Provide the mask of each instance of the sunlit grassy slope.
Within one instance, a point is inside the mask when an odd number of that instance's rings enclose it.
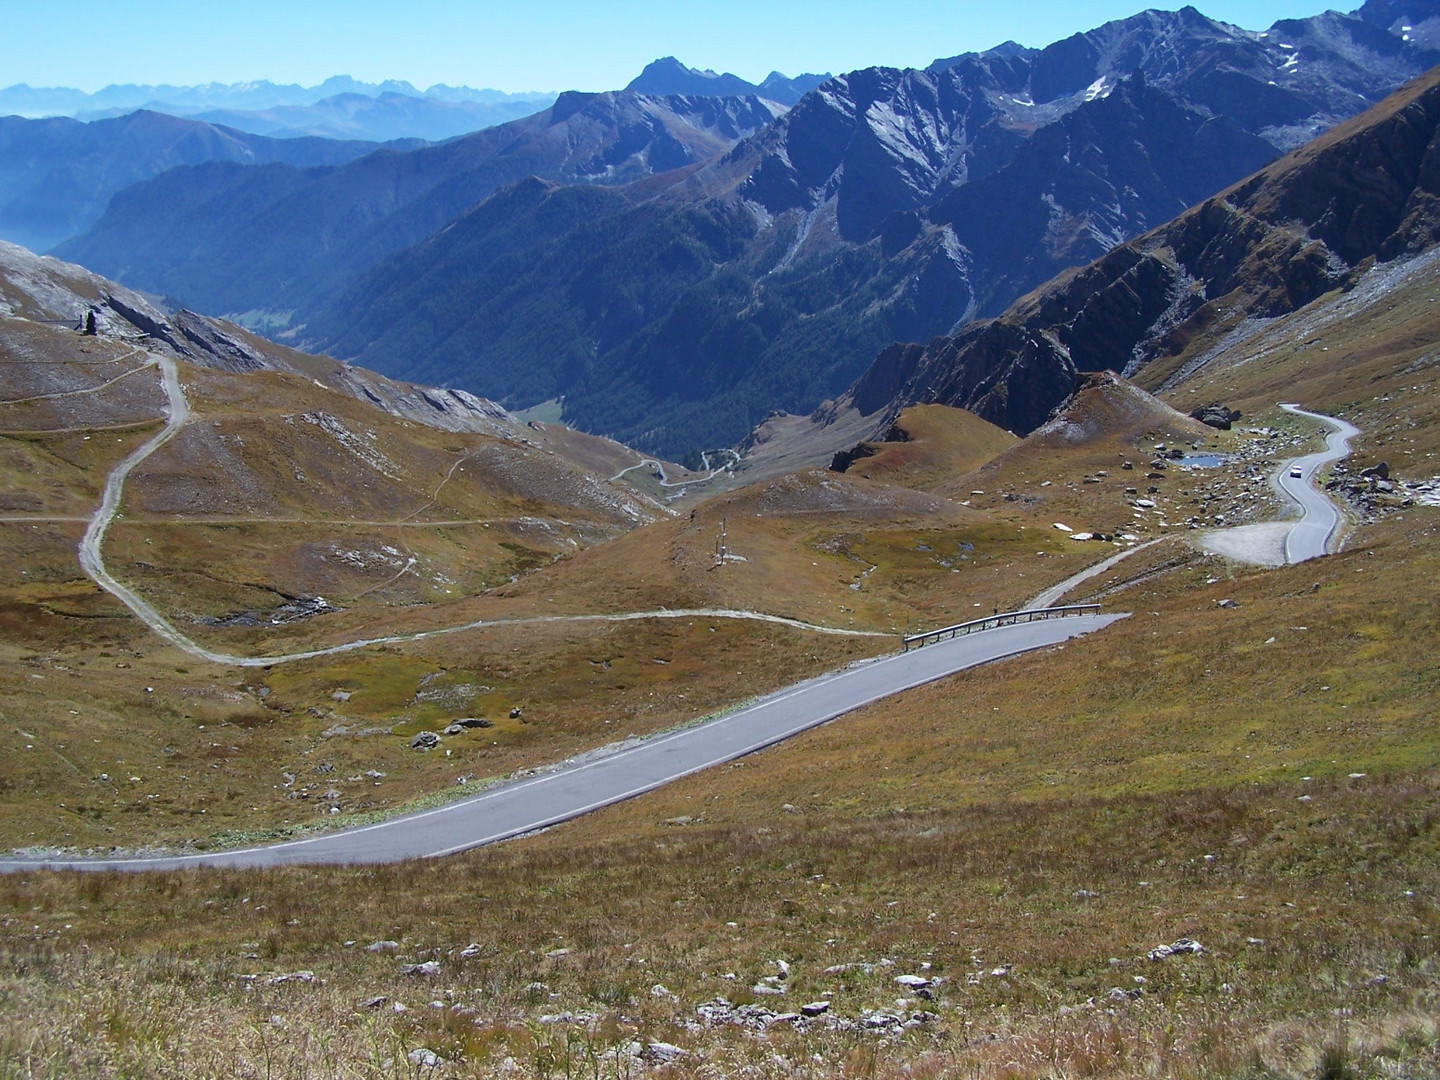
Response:
[[[1356,455],[1415,480],[1435,471],[1432,282],[1415,268],[1389,289],[1329,296],[1164,389],[1173,405],[1222,400],[1276,435],[1205,430],[1116,384],[1096,384],[1051,428],[981,463],[950,440],[970,419],[927,410],[911,443],[884,444],[872,478],[809,470],[731,491],[639,528],[577,497],[539,451],[374,419],[309,383],[186,373],[198,414],[182,440],[139,470],[106,549],[113,567],[206,643],[240,651],[285,649],[474,621],[689,607],[753,608],[825,625],[896,633],[1013,605],[1126,545],[1162,541],[1070,592],[1131,614],[1102,633],[910,691],[759,754],[538,836],[423,866],[148,876],[27,874],[0,880],[0,1069],[16,1075],[639,1075],[652,1068],[683,1076],[1425,1076],[1437,1073],[1437,801],[1438,509],[1396,501],[1332,558],[1274,571],[1200,555],[1193,530],[1277,512],[1263,478],[1285,456],[1316,445],[1317,428],[1274,409],[1278,398],[1343,412],[1366,430]],[[17,420],[0,439],[9,508],[0,523],[0,835],[7,846],[207,845],[373,815],[620,738],[681,724],[800,677],[894,646],[894,638],[841,638],[724,619],[510,625],[264,670],[226,670],[162,646],[77,571],[73,552],[103,472],[156,428],[139,374],[106,396],[138,426],[47,432]],[[346,610],[295,624],[207,625],[319,591]],[[493,720],[427,754],[408,750],[408,736],[466,714]],[[1199,445],[1237,455],[1221,469],[1185,469],[1163,454]],[[1204,950],[1151,961],[1145,953],[1184,936]],[[820,1019],[761,1022],[826,1000]],[[931,978],[926,998],[894,978]],[[354,443],[304,413],[333,416]]]

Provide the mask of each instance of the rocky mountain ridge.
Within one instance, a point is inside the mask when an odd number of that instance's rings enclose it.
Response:
[[[671,55],[651,62],[625,89],[630,91],[653,95],[726,96],[758,96],[788,106],[794,105],[809,91],[830,78],[830,74],[801,74],[792,79],[774,70],[758,85],[729,73],[718,74],[710,70],[699,70],[688,67]]]
[[[1003,309],[1065,267],[1083,264],[1252,171],[1286,146],[1350,113],[1438,57],[1426,43],[1433,0],[1404,17],[1375,8],[1286,22],[1256,33],[1209,20],[1194,10],[1143,13],[1035,52],[1007,47],[939,62],[924,71],[872,68],[828,79],[788,111],[754,127],[709,125],[728,140],[707,160],[697,138],[681,153],[651,124],[636,124],[638,152],[622,137],[604,152],[528,170],[560,183],[604,181],[614,191],[556,191],[526,180],[510,191],[496,167],[493,205],[467,203],[485,184],[449,182],[441,196],[374,213],[358,195],[366,166],[347,170],[300,196],[277,174],[231,179],[182,173],[125,193],[102,223],[63,253],[209,311],[259,312],[270,331],[405,378],[459,386],[517,407],[562,398],[567,421],[672,456],[738,441],[774,408],[803,413],[841,392],[890,341],[923,341]],[[596,98],[565,94],[537,125],[599,105]],[[423,174],[437,152],[409,154],[395,168]],[[692,104],[760,100],[691,97]]]
[[[561,194],[531,203],[510,199],[506,216],[478,213],[373,271],[310,326],[313,344],[394,374],[470,387],[518,406],[560,396],[568,421],[674,455],[688,439],[711,446],[738,440],[774,409],[804,412],[837,393],[890,341],[923,341],[999,311],[1067,266],[1081,265],[1171,217],[1270,160],[1287,141],[1330,124],[1432,57],[1424,45],[1361,17],[1329,14],[1254,33],[1227,26],[1189,10],[1144,13],[1034,53],[1006,48],[937,63],[928,70],[867,69],[829,79],[773,123],[710,163],[678,176],[663,192],[647,184],[557,232]],[[515,257],[521,231],[538,238],[521,265],[549,269],[529,277],[521,298],[489,270]],[[660,265],[642,252],[663,235],[690,254]],[[608,214],[610,240],[600,240],[595,213]],[[538,215],[524,231],[513,227],[516,213]],[[612,269],[577,276],[570,268],[602,264]],[[500,318],[491,310],[503,295],[510,309]]]
[[[1215,174],[1214,161],[1238,174],[1271,158],[1267,144],[1232,125],[1183,110],[1158,89],[1127,85],[1068,114],[1041,137],[1037,155],[1023,153],[972,188],[994,194],[978,213],[949,210],[951,220],[936,224],[913,212],[889,214],[881,235],[857,245],[770,194],[776,216],[762,217],[745,191],[699,200],[690,195],[718,165],[707,166],[658,198],[631,189],[603,192],[525,185],[503,191],[422,245],[378,266],[310,329],[327,350],[377,369],[425,381],[474,387],[518,405],[563,396],[572,423],[667,453],[685,452],[677,440],[698,437],[709,447],[738,440],[775,407],[797,412],[838,394],[887,342],[946,330],[981,306],[981,288],[1026,289],[1069,263],[1097,256],[1140,225],[1167,219],[1235,175]],[[1064,237],[1051,221],[1061,200],[1069,204]],[[1003,215],[1008,199],[1041,213]],[[1062,153],[1068,139],[1088,147],[1085,155]],[[439,306],[453,315],[437,324],[429,315]],[[796,111],[809,109],[828,89],[813,93]]]
[[[1248,333],[1334,290],[1352,288],[1378,264],[1421,255],[1440,241],[1440,176],[1434,164],[1440,154],[1440,70],[1433,71],[1379,105],[1135,241],[1126,243],[1080,271],[1063,275],[993,319],[923,345],[894,345],[881,354],[843,400],[863,413],[889,416],[915,401],[964,406],[1001,426],[1023,433],[1042,425],[1052,408],[1071,394],[1083,373],[1112,370],[1160,390],[1201,369],[1224,349],[1241,348]]]
[[[655,97],[622,92],[589,95],[571,91],[542,113],[409,153],[382,152],[334,169],[246,168],[217,163],[173,171],[120,193],[96,228],[56,249],[56,254],[153,293],[175,296],[185,305],[219,313],[270,312],[270,332],[285,329],[294,311],[301,322],[376,262],[425,238],[502,186],[532,175],[571,182],[617,185],[705,160],[773,120],[778,107],[753,97],[738,99]]]

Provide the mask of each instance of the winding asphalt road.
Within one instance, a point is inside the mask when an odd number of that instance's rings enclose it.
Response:
[[[472,798],[363,827],[268,846],[192,855],[129,859],[0,859],[0,873],[43,869],[116,870],[166,870],[193,867],[265,867],[292,864],[364,864],[443,856],[541,829],[649,791],[694,772],[749,754],[879,699],[1005,657],[1056,644],[1111,624],[1124,614],[1069,616],[995,628],[866,662],[792,686],[714,720],[563,764],[553,771],[491,788]]]
[[[681,777],[759,750],[879,699],[981,664],[1061,642],[1103,627],[1124,615],[1075,616],[1003,626],[859,664],[786,688],[727,715],[668,734],[593,752],[534,776],[493,787],[473,797],[375,824],[266,846],[203,854],[133,858],[0,860],[0,873],[40,869],[159,870],[193,867],[260,867],[290,864],[360,864],[442,856],[527,833],[647,792]],[[133,469],[177,434],[191,414],[175,363],[165,356],[151,354],[161,370],[169,405],[165,428],[127,457],[107,478],[101,503],[80,544],[80,561],[89,576],[128,606],[153,632],[195,656],[228,665],[255,666],[336,653],[386,642],[410,641],[472,629],[527,622],[714,617],[757,619],[825,633],[868,634],[872,632],[823,627],[753,611],[660,611],[578,616],[552,616],[478,622],[426,632],[356,641],[320,650],[266,657],[238,657],[206,649],[183,634],[146,601],[107,572],[101,551],[105,534],[118,509],[125,481]]]
[[[266,867],[293,864],[363,864],[440,857],[535,831],[652,790],[681,777],[757,751],[879,699],[1005,657],[1053,645],[1124,618],[1123,614],[1077,616],[1003,626],[869,661],[789,687],[727,715],[679,731],[589,754],[537,775],[496,786],[470,798],[374,824],[266,846],[202,854],[125,859],[0,859],[0,872],[53,869],[142,871],[202,867]],[[227,663],[258,661],[208,652],[183,636],[142,599],[109,576],[100,557],[100,546],[129,471],[176,434],[189,412],[173,363],[159,357],[172,407],[164,430],[127,458],[108,478],[102,503],[80,547],[84,568],[163,637],[207,658]],[[1332,428],[1325,451],[1288,462],[1277,482],[1301,507],[1303,516],[1285,541],[1288,562],[1323,555],[1341,523],[1337,509],[1308,482],[1319,468],[1348,454],[1348,440],[1359,432],[1348,423],[1286,405],[1286,410],[1324,422]],[[636,613],[608,618],[644,618],[681,613]],[[356,643],[300,656],[360,647],[373,642]],[[1302,477],[1288,476],[1293,463],[1302,467]]]
[[[1343,420],[1305,410],[1294,404],[1280,404],[1283,410],[1324,423],[1332,429],[1326,437],[1327,450],[1294,459],[1286,464],[1276,477],[1277,486],[1301,508],[1302,516],[1285,537],[1285,562],[1292,564],[1322,556],[1329,551],[1342,523],[1342,517],[1337,507],[1327,496],[1312,485],[1312,478],[1319,469],[1350,454],[1349,440],[1361,434],[1359,429]],[[1290,469],[1298,465],[1303,473],[1300,477],[1290,476]]]

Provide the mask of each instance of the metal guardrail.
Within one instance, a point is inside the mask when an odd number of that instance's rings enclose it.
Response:
[[[1099,613],[1102,605],[1091,603],[1000,613],[990,616],[919,634],[907,636],[902,639],[902,652],[931,642],[995,628],[1000,626],[1048,619]]]

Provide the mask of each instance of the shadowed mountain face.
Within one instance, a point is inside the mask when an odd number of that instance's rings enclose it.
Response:
[[[278,163],[302,168],[343,164],[379,149],[378,143],[317,138],[268,138],[202,121],[179,118],[148,110],[120,117],[86,123],[63,117],[30,120],[15,116],[0,117],[0,237],[42,251],[90,227],[99,219],[114,193],[175,167],[219,161],[243,165]]]
[[[64,253],[210,311],[266,310],[304,342],[400,377],[457,385],[517,407],[560,396],[568,422],[668,454],[735,442],[775,408],[804,413],[844,390],[887,343],[953,333],[977,316],[993,315],[1064,267],[1080,265],[1154,226],[1365,105],[1440,57],[1426,45],[1430,2],[1401,17],[1380,9],[1287,22],[1258,34],[1211,21],[1193,10],[1145,13],[1037,51],[1012,46],[937,62],[925,71],[872,68],[827,80],[772,122],[756,115],[757,99],[564,95],[548,113],[439,148],[372,158],[301,183],[275,169],[268,177],[186,171],[125,193],[103,222]],[[525,175],[612,185],[606,192],[560,190],[527,181],[514,191],[495,190]],[[434,182],[437,169],[482,145],[481,163]],[[658,61],[648,78],[726,79]],[[391,195],[388,169],[425,194]]]
[[[841,187],[818,208],[810,204],[811,161],[823,152],[813,145],[791,155],[787,190],[769,186],[772,155],[727,193],[722,183],[739,150],[657,199],[629,190],[602,193],[538,187],[504,192],[423,245],[379,266],[310,329],[328,349],[383,371],[467,387],[514,404],[563,396],[568,420],[671,455],[696,445],[733,443],[775,408],[801,412],[842,391],[887,342],[941,334],[997,296],[1005,302],[1066,266],[1095,256],[1272,158],[1270,146],[1232,123],[1186,110],[1157,88],[1127,84],[1063,116],[980,181],[947,189],[947,198],[923,204],[941,169],[863,171],[854,159],[888,151],[852,129],[850,157],[840,152]],[[840,113],[834,82],[802,101],[795,111]],[[892,96],[913,91],[908,76],[894,73]],[[429,316],[438,308],[454,315],[438,322]]]
[[[1373,109],[1137,240],[1123,245],[1079,272],[1065,275],[992,321],[973,324],[959,334],[920,345],[895,345],[880,355],[847,396],[861,412],[894,412],[917,401],[959,405],[1015,432],[1031,431],[1073,390],[1081,373],[1111,369],[1161,389],[1205,366],[1243,326],[1294,312],[1332,289],[1352,287],[1373,264],[1425,252],[1440,239],[1440,71],[1433,72]]]

